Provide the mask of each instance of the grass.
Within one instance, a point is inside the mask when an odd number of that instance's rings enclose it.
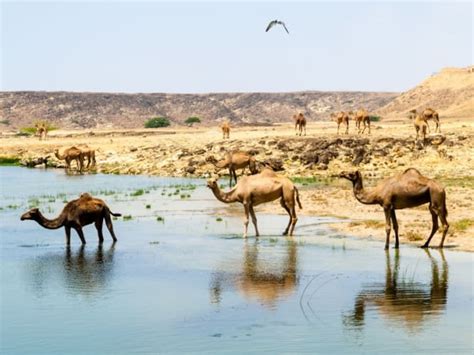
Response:
[[[159,222],[163,222],[162,223],[164,222],[164,217],[160,216],[157,216],[156,220]]]
[[[143,189],[139,189],[130,194],[130,196],[134,196],[134,197],[143,195],[145,193]]]
[[[11,123],[9,119],[2,119],[1,121],[0,119],[0,124],[6,125],[10,125],[10,123]]]
[[[124,215],[123,218],[124,221],[128,221],[133,219],[132,215]]]
[[[217,217],[216,220],[218,222],[220,222],[224,220],[220,217]]]
[[[19,158],[11,157],[0,157],[0,166],[15,166],[19,165],[20,161],[20,159]]]
[[[39,207],[40,203],[40,200],[36,198],[34,198],[29,200],[28,199],[29,207],[30,208],[35,208]]]
[[[151,207],[150,203],[149,205],[148,203],[146,206],[146,209],[150,209]]]
[[[349,224],[350,227],[359,226],[363,226],[367,228],[372,228],[376,229],[377,228],[381,228],[385,226],[385,224],[383,221],[375,220],[363,220],[361,221],[354,221]]]
[[[420,233],[413,231],[408,231],[406,234],[406,238],[410,241],[420,241],[424,239],[424,238]]]
[[[465,218],[451,223],[450,227],[451,231],[456,232],[463,232],[467,230],[469,228],[473,226],[474,226],[474,219]]]

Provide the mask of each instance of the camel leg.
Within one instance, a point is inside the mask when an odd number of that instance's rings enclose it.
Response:
[[[339,133],[340,123],[337,123],[337,135],[339,135]]]
[[[447,212],[445,208],[442,208],[439,212],[438,214],[441,221],[441,223],[443,227],[442,238],[441,242],[439,246],[441,248],[443,248],[445,239],[449,228],[449,224],[446,218]]]
[[[96,228],[98,233],[99,243],[102,244],[104,240],[103,233],[102,234],[103,219],[101,218],[97,220],[96,219],[95,226]]]
[[[110,233],[114,243],[117,241],[116,235],[115,235],[111,218],[109,212],[106,212],[105,216],[104,216],[106,224],[107,227]],[[101,223],[102,225],[102,220]]]
[[[386,221],[386,225],[385,229],[386,233],[386,238],[385,249],[386,251],[389,247],[389,241],[391,229],[391,209],[389,208],[384,208],[385,217]]]
[[[368,131],[369,136],[371,133],[371,127],[370,118],[368,122],[367,121]]]
[[[78,234],[82,244],[86,244],[86,239],[85,241],[84,235],[82,229],[82,227],[81,226],[78,226],[74,227],[77,233]]]
[[[66,243],[69,247],[70,244],[71,238],[71,227],[69,226],[65,226],[66,239]]]
[[[298,219],[296,215],[295,209],[295,205],[294,202],[290,205],[291,219],[291,225],[289,233],[289,236],[293,236],[294,229],[296,225]]]
[[[233,167],[232,170],[232,171],[235,184],[237,184],[237,176],[236,171]]]
[[[243,237],[246,238],[247,238],[248,227],[249,221],[249,207],[248,203],[244,203],[244,210],[245,214],[244,219],[244,232]]]
[[[230,174],[229,186],[231,189],[232,185],[233,174],[232,171],[232,167],[229,167],[229,176]]]
[[[346,130],[345,134],[348,134],[349,132],[349,124],[347,121],[346,126]]]
[[[289,222],[287,226],[282,235],[287,235],[291,225],[292,221],[292,217],[291,213],[289,209],[286,205],[284,200],[283,197],[280,201],[281,206],[285,209],[289,216],[290,217]]]
[[[260,235],[258,230],[257,221],[257,220],[254,209],[253,210],[253,205],[249,205],[249,210],[252,220],[252,222],[255,228],[256,236],[258,237]]]
[[[437,231],[439,227],[438,220],[438,216],[436,212],[433,208],[434,207],[430,206],[429,209],[432,216],[432,230],[427,240],[422,246],[422,248],[428,248],[430,241]]]
[[[306,137],[306,125],[304,125],[304,134]]]
[[[393,208],[391,211],[391,218],[393,226],[396,241],[395,242],[395,249],[398,249],[399,247],[399,242],[398,227],[398,223],[396,217],[395,211]]]

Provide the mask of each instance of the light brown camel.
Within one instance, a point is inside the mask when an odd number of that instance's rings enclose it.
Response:
[[[306,135],[306,124],[307,122],[305,117],[303,113],[302,112],[298,112],[300,113],[293,115],[293,119],[295,122],[295,129],[296,135],[297,135],[301,136],[304,129],[304,135]]]
[[[280,176],[267,176],[260,174],[242,177],[235,187],[228,192],[221,191],[218,185],[217,179],[212,179],[208,180],[207,186],[211,189],[217,199],[222,202],[227,203],[239,202],[244,205],[245,215],[243,235],[246,239],[250,215],[256,232],[256,236],[259,236],[254,206],[280,199],[280,204],[290,216],[289,222],[283,234],[292,236],[297,220],[295,208],[295,199],[298,204],[300,209],[302,208],[299,198],[298,190],[288,178]]]
[[[355,121],[356,127],[358,131],[358,134],[364,134],[365,131],[368,127],[368,134],[371,134],[370,118],[369,114],[366,109],[362,108],[363,109],[360,109],[354,113],[353,112],[353,117]],[[363,125],[363,130],[362,127],[362,123]]]
[[[426,109],[422,111],[421,115],[425,118],[426,122],[428,123],[428,120],[432,120],[431,119],[435,122],[436,126],[435,132],[438,133],[440,133],[440,123],[439,116],[438,112],[437,112],[431,108],[426,108]],[[428,129],[429,129],[429,125],[428,124]]]
[[[370,284],[359,293],[355,300],[354,310],[345,316],[345,323],[353,327],[360,327],[364,326],[366,309],[377,311],[388,320],[403,324],[410,330],[421,329],[425,318],[437,316],[446,309],[448,284],[448,266],[441,248],[439,251],[441,256],[441,271],[436,259],[432,257],[428,249],[425,249],[431,263],[431,279],[426,283],[422,283],[403,276],[400,270],[400,261],[399,250],[395,250],[393,269],[388,249],[386,253],[386,270],[384,282],[377,282]]]
[[[268,253],[262,253],[259,249],[260,245],[257,241],[250,246],[246,239],[244,247],[241,270],[237,274],[233,269],[231,275],[227,275],[220,272],[216,273],[212,279],[210,285],[211,296],[213,303],[220,303],[222,292],[227,288],[234,288],[240,291],[248,300],[255,300],[260,304],[273,308],[279,300],[281,300],[295,292],[298,282],[297,257],[297,243],[293,240],[288,240],[285,244],[285,255],[278,256]],[[234,263],[240,264],[240,259]]]
[[[36,133],[39,137],[39,140],[43,140],[46,139],[48,129],[47,128],[47,124],[44,122],[40,121],[35,123]]]
[[[95,151],[95,150],[86,145],[82,145],[78,147],[82,152],[84,161],[86,158],[87,160],[87,164],[86,169],[88,169],[90,167],[94,167],[96,166]],[[92,166],[91,164],[92,162]]]
[[[223,139],[229,139],[230,135],[230,125],[228,121],[224,121],[221,125],[221,127],[223,135]]]
[[[396,240],[395,243],[395,248],[399,248],[398,228],[398,224],[394,210],[414,207],[429,203],[429,209],[432,216],[432,230],[426,242],[422,247],[426,248],[439,227],[438,222],[438,216],[441,221],[442,227],[442,239],[439,247],[442,249],[449,226],[447,222],[446,195],[444,188],[434,180],[425,177],[417,170],[413,168],[409,168],[402,173],[386,179],[381,182],[375,187],[369,190],[364,189],[360,171],[350,172],[342,172],[339,176],[352,181],[354,194],[357,200],[364,204],[378,204],[383,207],[386,221],[386,238],[385,249],[388,249],[392,222]]]
[[[348,134],[349,128],[349,117],[348,113],[344,112],[340,111],[342,112],[334,113],[334,112],[330,114],[331,119],[335,121],[337,124],[337,134],[339,134],[339,133],[340,126],[343,122],[346,126],[345,134]]]
[[[112,221],[110,215],[115,216],[122,216],[118,213],[112,213],[104,201],[93,197],[87,193],[83,193],[80,197],[67,203],[58,217],[52,220],[45,218],[41,213],[38,208],[34,208],[22,215],[20,220],[34,220],[43,227],[49,229],[58,229],[64,226],[66,234],[66,244],[70,245],[71,228],[75,229],[81,240],[82,244],[86,244],[82,228],[83,226],[95,223],[96,228],[98,233],[99,243],[103,243],[102,225],[104,219],[114,242],[117,241],[113,228]]]
[[[423,115],[418,113],[416,109],[414,109],[409,111],[409,118],[414,120],[414,125],[416,132],[416,140],[418,140],[420,136],[421,136],[423,143],[426,141],[427,129],[428,131],[429,127],[427,120]]]
[[[54,152],[57,159],[61,160],[65,160],[66,164],[66,170],[72,169],[71,168],[71,163],[73,160],[76,161],[79,170],[81,173],[83,169],[84,155],[81,149],[78,148],[73,146],[64,150],[62,155],[60,154],[58,149],[55,149]]]
[[[257,173],[256,162],[254,157],[244,152],[236,151],[237,152],[227,153],[226,154],[225,158],[221,160],[214,164],[218,170],[228,168],[230,177],[229,184],[231,188],[233,179],[237,184],[237,177],[236,170],[241,169],[243,174],[247,165],[252,174]]]

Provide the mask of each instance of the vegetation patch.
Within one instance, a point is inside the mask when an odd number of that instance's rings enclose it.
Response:
[[[370,115],[369,118],[370,121],[373,122],[378,122],[382,119],[380,118],[382,117],[374,115]]]
[[[420,233],[413,231],[408,231],[406,234],[406,238],[410,241],[420,241],[424,239],[424,238]]]
[[[130,196],[140,196],[144,194],[144,190],[143,189],[139,189],[130,194]]]
[[[451,224],[450,228],[451,226],[452,231],[457,231],[457,232],[461,231],[461,232],[465,231],[469,228],[473,226],[474,226],[474,219],[465,218],[452,223]]]
[[[123,218],[124,221],[128,221],[133,219],[132,215],[124,215]]]
[[[199,117],[193,116],[192,117],[188,117],[185,121],[186,124],[190,126],[191,126],[195,123],[201,123],[201,121]]]
[[[145,128],[157,128],[166,127],[170,125],[170,122],[168,118],[164,117],[154,117],[145,122]]]
[[[3,166],[15,166],[20,165],[20,160],[19,158],[11,157],[0,157],[0,165]]]
[[[218,222],[220,222],[224,220],[220,217],[217,217],[216,220]]]
[[[381,228],[385,226],[385,224],[383,221],[377,220],[362,220],[360,221],[356,221],[350,222],[349,226],[351,227],[358,226],[363,226],[367,228],[375,228],[373,229]]]
[[[146,206],[146,209],[150,209],[151,207],[150,203],[149,205],[148,203]]]
[[[164,217],[160,216],[157,216],[156,220],[159,222],[163,222],[162,223],[164,222]]]

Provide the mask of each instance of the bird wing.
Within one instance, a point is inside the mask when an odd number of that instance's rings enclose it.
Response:
[[[274,20],[270,22],[267,27],[265,32],[267,32],[275,25],[277,21]]]
[[[289,35],[289,32],[284,22],[281,22],[281,24],[284,28]]]

